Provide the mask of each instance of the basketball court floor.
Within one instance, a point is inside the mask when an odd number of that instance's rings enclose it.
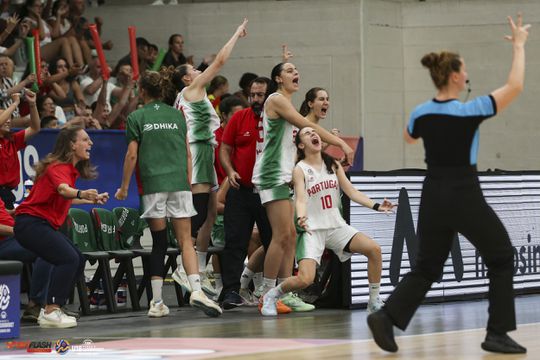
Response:
[[[289,314],[274,318],[262,317],[255,308],[243,307],[227,311],[219,319],[208,318],[201,312],[187,307],[172,307],[169,317],[149,320],[145,311],[110,314],[103,313],[82,317],[76,329],[42,329],[32,324],[22,324],[20,341],[52,341],[52,353],[32,354],[23,349],[7,349],[7,344],[1,345],[0,359],[36,359],[59,358],[54,345],[58,340],[65,339],[71,346],[62,358],[105,360],[134,359],[140,360],[205,359],[432,359],[540,359],[540,295],[529,295],[516,298],[518,330],[510,334],[518,341],[528,348],[528,354],[507,356],[487,353],[480,349],[487,317],[487,301],[483,300],[422,305],[406,333],[395,331],[400,349],[396,354],[385,353],[376,346],[367,327],[365,310],[340,310],[318,309],[312,312]],[[88,345],[84,350],[79,349],[82,343]]]

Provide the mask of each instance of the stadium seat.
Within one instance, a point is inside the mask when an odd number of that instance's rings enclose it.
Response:
[[[62,229],[89,262],[93,263],[98,262],[98,267],[90,283],[89,290],[91,294],[98,285],[100,279],[102,280],[105,299],[108,311],[112,313],[116,312],[116,302],[114,299],[114,293],[112,284],[111,271],[109,261],[112,257],[106,252],[99,250],[96,241],[92,222],[90,214],[83,210],[75,208],[70,208],[67,219]],[[90,306],[87,291],[87,287],[84,275],[83,273],[81,278],[77,280],[77,288],[81,305],[81,310],[84,315],[90,314]]]
[[[133,258],[138,255],[131,251],[123,248],[121,240],[117,229],[118,227],[116,219],[112,211],[102,208],[93,208],[91,212],[97,243],[100,249],[110,254],[119,264],[113,279],[113,290],[115,294],[125,274],[127,279],[127,283],[133,310],[140,310],[139,299],[137,295],[137,285],[133,265]]]

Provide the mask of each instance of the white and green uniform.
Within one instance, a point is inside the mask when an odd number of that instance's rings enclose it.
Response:
[[[211,237],[212,245],[216,247],[224,247],[225,243],[224,219],[224,217],[222,214],[218,214],[217,216],[214,224],[211,231]]]
[[[202,100],[191,102],[187,101],[184,97],[185,88],[177,97],[174,107],[183,113],[186,120],[188,132],[188,137],[192,158],[192,184],[208,183],[213,185],[217,185],[217,178],[214,167],[214,149],[217,145],[214,133],[220,126],[220,119],[206,95]]]
[[[265,111],[263,114],[263,141],[257,143],[257,155],[253,173],[252,181],[259,191],[262,203],[290,198],[290,190],[289,185],[292,179],[292,174],[296,157],[296,147],[294,142],[294,138],[298,130],[295,126],[282,118],[270,119]],[[273,93],[268,97],[267,101],[273,96],[282,96],[278,93]]]
[[[341,203],[339,182],[335,172],[329,173],[324,162],[322,162],[321,167],[317,169],[309,165],[302,160],[296,165],[303,171],[305,183],[305,189],[307,200],[306,207],[307,224],[310,233],[306,232],[302,236],[297,238],[297,247],[296,256],[298,261],[307,258],[313,259],[320,263],[320,259],[324,251],[325,247],[330,249],[339,257],[341,261],[345,261],[350,258],[351,254],[343,251],[346,245],[358,231],[346,223],[342,217],[340,211]]]

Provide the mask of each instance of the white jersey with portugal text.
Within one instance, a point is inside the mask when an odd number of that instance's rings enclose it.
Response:
[[[186,121],[188,132],[188,137],[189,143],[204,142],[211,144],[215,147],[217,146],[214,133],[220,127],[220,119],[206,94],[203,99],[198,101],[190,102],[185,99],[183,95],[185,89],[178,94],[175,102],[174,107],[183,112]]]
[[[263,135],[259,137],[257,145],[257,155],[253,173],[252,182],[258,189],[263,190],[273,188],[281,185],[290,183],[292,179],[292,174],[296,157],[296,147],[294,141],[298,129],[283,118],[270,119],[264,110],[263,117]],[[273,96],[280,95],[279,93],[272,93],[266,101]]]
[[[297,165],[304,173],[307,202],[306,206],[308,230],[318,230],[336,228],[347,225],[340,213],[341,201],[339,183],[336,173],[329,173],[323,161],[321,168],[316,169],[303,161],[299,161]]]

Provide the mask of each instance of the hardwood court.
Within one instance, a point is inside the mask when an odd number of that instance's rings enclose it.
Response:
[[[46,340],[68,339],[71,344],[81,344],[84,339],[91,339],[100,350],[99,360],[114,359],[213,359],[217,358],[238,359],[343,359],[351,358],[374,359],[540,359],[540,344],[537,340],[540,329],[540,295],[517,297],[516,302],[518,329],[510,335],[529,349],[527,355],[502,356],[485,352],[479,346],[485,335],[484,327],[487,317],[487,301],[468,301],[421,306],[407,333],[395,332],[400,350],[396,355],[380,351],[373,342],[366,324],[366,310],[319,310],[309,313],[290,314],[276,318],[262,318],[254,308],[242,308],[225,312],[221,318],[213,319],[187,307],[172,309],[169,317],[158,319],[148,319],[144,311],[115,314],[111,316],[107,314],[82,317],[77,328],[63,330],[41,329],[35,325],[24,325],[21,331],[21,340],[41,341]],[[31,355],[23,351],[0,351],[0,359],[24,359]],[[96,359],[96,353],[77,353],[77,359]],[[57,354],[53,353],[40,358],[57,358]]]

